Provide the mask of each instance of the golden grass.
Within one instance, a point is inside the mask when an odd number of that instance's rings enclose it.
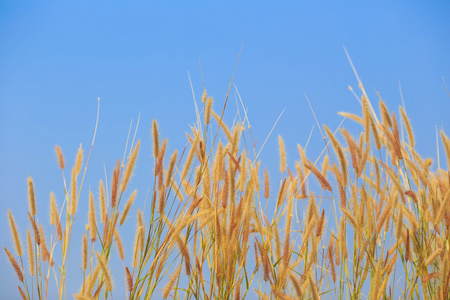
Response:
[[[63,299],[67,293],[68,264],[73,228],[80,225],[78,203],[88,208],[88,222],[82,238],[80,269],[83,276],[80,291],[73,295],[76,299],[146,299],[150,298],[197,299],[371,299],[392,299],[400,294],[402,299],[449,299],[450,273],[450,180],[448,170],[434,168],[432,160],[421,158],[414,148],[417,143],[404,108],[400,107],[401,124],[380,98],[379,103],[381,118],[376,115],[361,85],[362,116],[346,113],[340,114],[355,121],[361,130],[355,135],[345,128],[336,131],[324,126],[328,143],[318,160],[308,160],[305,147],[298,145],[298,157],[292,162],[287,161],[284,139],[278,136],[281,179],[278,188],[272,187],[268,170],[258,161],[251,131],[240,118],[229,128],[223,120],[223,112],[214,112],[211,97],[203,94],[203,118],[197,117],[197,122],[186,135],[188,139],[187,147],[179,152],[175,149],[166,166],[164,158],[168,142],[160,137],[156,121],[152,123],[154,172],[150,172],[154,183],[144,210],[137,208],[136,231],[130,234],[125,224],[133,203],[142,200],[135,189],[130,195],[128,189],[140,149],[139,139],[130,153],[124,166],[118,159],[106,192],[103,180],[99,182],[97,200],[90,190],[87,202],[80,198],[84,178],[78,180],[83,160],[83,148],[78,149],[68,188],[64,182],[63,204],[58,210],[54,192],[50,194],[50,230],[46,230],[37,214],[33,180],[28,176],[29,225],[26,230],[29,269],[26,273],[22,261],[23,252],[19,231],[11,212],[7,211],[16,256],[4,249],[19,280],[19,293],[23,299]],[[116,246],[123,267],[124,291],[116,289],[111,278],[118,276],[110,267],[117,258],[110,254]],[[450,162],[450,139],[441,131],[442,144]],[[66,170],[60,146],[55,146],[59,169]],[[123,236],[135,235],[134,245],[128,245],[122,241],[119,230]],[[405,126],[408,140],[400,138],[400,126]],[[56,281],[56,289],[49,288]]]

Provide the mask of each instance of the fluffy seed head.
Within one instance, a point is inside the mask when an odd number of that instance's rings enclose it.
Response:
[[[140,144],[140,140],[139,139],[128,161],[127,166],[126,165],[124,176],[121,185],[121,189],[122,193],[126,188],[132,173],[136,160],[139,149]]]
[[[11,233],[12,239],[13,237],[16,253],[17,255],[21,257],[23,253],[22,250],[22,244],[20,238],[15,221],[12,214],[10,210],[8,209],[9,226],[10,226]]]
[[[27,300],[27,298],[21,287],[18,285],[18,288],[23,300]]]
[[[124,260],[124,250],[122,241],[119,234],[117,230],[116,231],[115,229],[114,234],[117,244],[117,246],[120,258],[122,259],[120,260]]]
[[[207,98],[207,94],[206,90],[204,90],[202,96],[202,103],[206,103]]]
[[[136,196],[137,192],[137,190],[135,190],[128,200],[126,204],[122,214],[121,217],[119,224],[122,225],[125,221],[130,208]]]
[[[392,207],[392,200],[387,206],[382,214],[376,229],[376,232],[379,233],[381,229],[389,215]]]
[[[28,250],[29,268],[29,272],[32,277],[35,273],[34,256],[34,254],[32,240],[30,232],[28,228],[27,229],[27,238]]]
[[[176,242],[177,244],[181,254],[183,257],[185,263],[185,267],[187,276],[190,276],[191,270],[191,262],[190,258],[188,244],[183,240],[185,239],[183,235],[177,234],[176,238],[175,236]]]
[[[223,121],[220,115],[219,117],[214,111],[211,111],[212,116],[214,117],[221,127],[227,138],[229,142],[232,142],[233,140],[233,138],[228,128]]]
[[[59,217],[56,221],[57,236],[59,241],[61,241],[63,236],[62,233],[61,223],[59,219]]]
[[[325,218],[325,212],[326,211],[322,210],[322,213],[316,228],[316,237],[321,237],[322,235],[325,221],[324,216]]]
[[[445,150],[447,158],[448,171],[449,169],[450,171],[450,140],[443,130],[440,131],[442,141],[444,145]]]
[[[64,164],[64,160],[62,152],[59,146],[57,145],[56,144],[55,149],[57,156],[59,164],[60,169],[64,169],[65,165]]]
[[[87,233],[84,233],[82,243],[82,267],[84,271],[85,271],[87,267],[88,249],[88,238],[86,234]]]
[[[175,150],[171,157],[169,165],[166,176],[165,185],[167,187],[169,187],[172,179],[172,175],[174,168],[177,157],[177,150]]]
[[[408,229],[406,234],[405,243],[405,260],[407,261],[411,261],[411,257],[412,253],[411,254],[410,240],[410,236],[409,229]]]
[[[23,282],[23,274],[21,269],[19,266],[19,265],[15,259],[7,249],[5,246],[4,249],[10,261],[10,262],[14,269],[19,279],[19,281]]]
[[[175,272],[170,278],[170,280],[166,286],[163,291],[163,299],[167,299],[169,295],[171,290],[172,290],[173,285],[178,277],[180,276],[181,268],[182,266],[181,263]]]
[[[381,142],[377,127],[374,120],[373,119],[373,118],[370,114],[370,124],[374,138],[376,145],[377,150],[380,150],[382,145],[381,146]]]
[[[101,222],[103,223],[105,222],[106,210],[106,201],[103,182],[104,181],[100,180],[99,185],[100,211]]]
[[[211,96],[208,100],[205,111],[205,124],[208,125],[210,124],[210,120],[211,110],[213,100]]]
[[[287,266],[289,262],[290,254],[290,225],[291,221],[289,216],[286,224],[285,235],[285,239],[283,253],[283,262],[285,266]]]
[[[265,169],[264,185],[265,189],[265,193],[264,195],[265,199],[268,199],[269,197],[270,188],[269,185],[269,179],[267,169]]]
[[[427,266],[433,263],[438,256],[439,256],[442,251],[443,250],[439,248],[437,249],[429,256],[425,262],[425,266]]]
[[[320,298],[317,288],[316,283],[314,281],[312,274],[310,273],[308,278],[309,284],[312,294],[314,300],[319,300]]]
[[[154,159],[157,159],[159,151],[159,139],[157,123],[155,119],[154,119],[152,124],[152,128],[153,146],[153,151]]]
[[[450,206],[450,189],[446,194],[442,202],[438,211],[437,216],[435,220],[435,224],[438,225],[443,220],[444,216],[444,215],[449,208]]]
[[[82,146],[81,143],[77,153],[75,166],[76,174],[77,175],[78,175],[81,169],[82,162],[83,158],[83,153]]]
[[[37,245],[40,245],[40,235],[37,225],[35,221],[30,213],[28,213],[29,218],[33,228],[35,235],[35,241]]]
[[[383,123],[389,125],[387,126],[392,127],[392,121],[388,110],[384,102],[383,102],[381,98],[380,99],[379,104],[382,117],[383,121]]]
[[[128,268],[128,267],[125,268],[126,276],[126,283],[128,291],[131,292],[133,288],[133,278]]]
[[[72,170],[71,187],[71,192],[70,213],[72,216],[75,215],[77,207],[77,195],[76,188],[77,190],[76,177],[76,169],[75,166]]]
[[[155,170],[155,175],[159,175],[160,180],[159,180],[158,184],[158,188],[160,188],[162,184],[163,172],[163,164],[164,156],[167,145],[167,138],[165,138],[161,147],[159,150],[158,157],[156,161]]]
[[[58,218],[58,211],[56,205],[55,197],[53,192],[51,192],[50,197],[50,223],[51,225],[55,225]]]
[[[96,239],[96,232],[97,234],[96,227],[96,214],[95,210],[94,199],[93,195],[91,191],[89,191],[89,219],[90,235],[90,239],[93,241],[97,240]]]
[[[41,224],[39,224],[39,228],[41,239],[40,249],[41,248],[42,259],[45,263],[45,261],[49,261],[49,263],[51,263],[50,259],[50,255],[48,251],[48,249],[46,245],[45,237],[43,228]]]
[[[113,173],[112,189],[111,196],[111,207],[115,207],[117,200],[118,183],[119,179],[120,165],[120,159],[119,159],[116,165],[116,167]]]
[[[399,107],[407,132],[410,146],[414,148],[415,144],[414,134],[413,133],[411,125],[407,116],[406,112],[402,106]]]
[[[305,167],[312,171],[317,178],[322,188],[322,189],[327,190],[331,192],[332,190],[332,188],[330,184],[326,179],[317,169],[312,163],[308,162],[308,164],[305,164]]]
[[[97,259],[104,276],[104,282],[106,283],[106,287],[108,291],[112,291],[113,288],[111,276],[109,272],[107,264],[104,256],[99,254],[96,250]]]
[[[36,215],[36,207],[34,190],[33,183],[31,177],[28,177],[28,190],[29,206],[31,214],[34,216]]]
[[[279,142],[280,160],[280,169],[281,173],[285,173],[284,172],[286,168],[286,155],[284,143],[282,138],[279,134],[278,140]]]
[[[199,134],[196,134],[195,140],[193,142],[191,146],[191,148],[189,152],[183,169],[181,179],[184,180],[185,180],[190,168],[190,166],[192,162],[196,147],[199,140]]]
[[[352,166],[354,169],[356,174],[357,173],[358,173],[358,156],[357,150],[358,146],[357,146],[355,141],[345,129],[341,129],[341,131],[346,139],[349,147],[350,154],[351,154]]]

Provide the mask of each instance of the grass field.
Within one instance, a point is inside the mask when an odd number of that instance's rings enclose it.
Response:
[[[312,153],[313,159],[305,154],[305,145],[298,145],[296,162],[287,161],[283,138],[278,135],[279,153],[272,156],[279,162],[280,184],[273,182],[274,175],[261,168],[251,129],[244,115],[232,124],[226,124],[222,116],[226,107],[214,107],[213,99],[204,91],[196,123],[187,134],[187,146],[172,153],[166,152],[167,138],[160,136],[157,121],[152,123],[153,149],[140,149],[140,140],[133,136],[129,137],[128,154],[125,159],[118,160],[113,173],[104,181],[88,184],[99,188],[89,192],[89,199],[80,199],[80,192],[87,187],[84,177],[88,164],[90,150],[80,148],[73,167],[66,165],[66,159],[57,145],[55,150],[63,178],[65,195],[62,203],[57,203],[52,193],[49,212],[42,206],[37,214],[33,180],[28,177],[29,207],[28,231],[19,233],[12,212],[8,211],[12,240],[4,249],[17,276],[18,292],[24,299],[58,299],[73,298],[66,291],[67,272],[82,272],[84,278],[74,299],[130,299],[255,299],[414,299],[449,299],[450,273],[450,138],[441,130],[439,143],[445,150],[446,158],[422,158],[416,151],[414,133],[405,111],[401,106],[397,114],[380,99],[370,101],[361,83],[358,97],[362,114],[340,113],[358,124],[359,134],[352,134],[344,128],[329,128],[325,125],[319,126],[324,141],[322,153]],[[147,154],[152,151],[154,162],[151,179],[153,185],[145,207],[133,207],[137,191],[128,190],[136,160],[143,151]],[[114,260],[122,260],[126,290],[115,289],[110,266]],[[85,228],[81,249],[71,249],[71,238],[74,227]],[[125,232],[122,228],[130,214],[138,215],[135,232]],[[85,224],[77,218],[78,205],[89,206],[89,222]],[[68,270],[68,261],[81,254],[79,270]],[[124,245],[121,240],[123,235],[135,235],[134,245]],[[52,231],[44,232],[42,224],[50,221]],[[56,294],[49,294],[49,286],[55,286]],[[401,138],[400,130],[406,131],[405,138]],[[117,248],[119,256],[111,254]]]

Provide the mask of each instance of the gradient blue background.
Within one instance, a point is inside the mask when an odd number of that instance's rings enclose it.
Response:
[[[40,221],[48,225],[49,192],[54,190],[59,206],[63,200],[62,178],[54,152],[55,143],[62,147],[68,168],[73,164],[78,146],[81,142],[87,156],[92,137],[97,110],[97,97],[101,98],[99,126],[81,199],[71,255],[72,261],[67,297],[78,290],[81,274],[77,265],[80,260],[79,242],[87,217],[87,193],[90,187],[97,194],[99,179],[104,177],[104,167],[109,178],[117,158],[122,158],[131,120],[135,123],[141,112],[137,137],[142,139],[140,156],[130,190],[138,187],[138,198],[133,209],[143,206],[152,171],[150,128],[154,117],[158,120],[162,137],[169,137],[168,152],[185,147],[185,133],[195,121],[195,111],[188,76],[189,71],[197,101],[201,96],[203,88],[199,59],[201,63],[206,90],[215,100],[214,109],[221,110],[241,46],[242,50],[234,82],[246,106],[258,150],[281,112],[286,109],[261,155],[262,165],[277,174],[277,135],[281,134],[285,140],[290,166],[298,158],[296,143],[304,145],[314,127],[308,154],[314,159],[324,146],[303,93],[307,94],[320,122],[335,129],[341,121],[338,111],[360,112],[359,104],[347,88],[350,84],[357,91],[357,83],[343,48],[347,48],[374,106],[378,107],[377,90],[391,110],[397,111],[401,103],[399,81],[402,88],[405,105],[416,135],[418,151],[425,157],[436,157],[435,127],[444,128],[450,133],[450,100],[441,77],[450,83],[450,4],[446,1],[322,1],[290,2],[262,1],[205,1],[194,3],[171,1],[158,4],[143,1],[63,2],[24,2],[0,1],[0,213],[2,246],[13,247],[8,228],[7,209],[12,209],[25,243],[27,195],[26,179],[28,174],[34,178]],[[0,279],[0,299],[17,299],[17,279],[2,253]],[[233,89],[224,119],[231,125],[236,113],[235,93]],[[114,275],[117,290],[123,290],[123,272],[117,255]],[[124,230],[134,231],[134,214]],[[355,128],[350,120],[343,125]],[[133,236],[124,239],[132,243]]]

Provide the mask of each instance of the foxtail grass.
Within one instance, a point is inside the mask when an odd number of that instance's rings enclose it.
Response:
[[[44,223],[34,191],[34,181],[28,176],[28,225],[26,229],[28,261],[28,272],[24,267],[20,229],[9,209],[8,214],[14,251],[3,248],[18,279],[18,293],[24,299],[66,299],[70,272],[81,272],[80,290],[72,295],[77,299],[253,299],[387,299],[449,299],[450,273],[450,185],[449,168],[436,167],[432,159],[420,157],[415,147],[421,142],[415,139],[413,128],[404,108],[400,107],[401,122],[380,97],[378,116],[361,84],[361,114],[339,113],[360,129],[333,128],[323,125],[323,153],[307,153],[307,146],[298,145],[297,157],[289,162],[283,138],[278,137],[280,175],[270,174],[265,164],[258,159],[259,145],[254,143],[251,128],[239,112],[231,127],[223,117],[226,105],[219,111],[214,111],[212,98],[203,91],[203,108],[186,134],[187,140],[185,149],[170,150],[167,138],[161,137],[156,120],[152,124],[153,149],[143,149],[139,139],[123,162],[117,160],[110,178],[98,181],[98,193],[89,191],[87,199],[83,199],[84,175],[82,171],[84,152],[80,144],[73,168],[67,169],[60,146],[55,146],[56,158],[63,177],[63,193],[50,193],[49,225]],[[146,195],[129,189],[140,151],[153,158],[153,170],[141,176],[151,176],[151,185],[145,207],[136,207]],[[80,270],[69,270],[69,261],[75,259],[71,250],[74,226],[86,229],[82,232]],[[450,162],[450,139],[441,131],[442,145]],[[87,225],[81,223],[79,205],[88,210]],[[136,217],[135,231],[128,233],[130,214]],[[122,275],[125,289],[121,291],[115,283]],[[125,243],[121,237],[135,236],[134,244]],[[115,260],[119,260],[124,270],[117,274]],[[403,125],[408,139],[399,135]],[[279,187],[274,186],[275,178],[280,178]],[[64,178],[71,169],[69,182]],[[89,154],[84,167],[86,173]],[[62,204],[57,204],[56,199],[62,199]]]

